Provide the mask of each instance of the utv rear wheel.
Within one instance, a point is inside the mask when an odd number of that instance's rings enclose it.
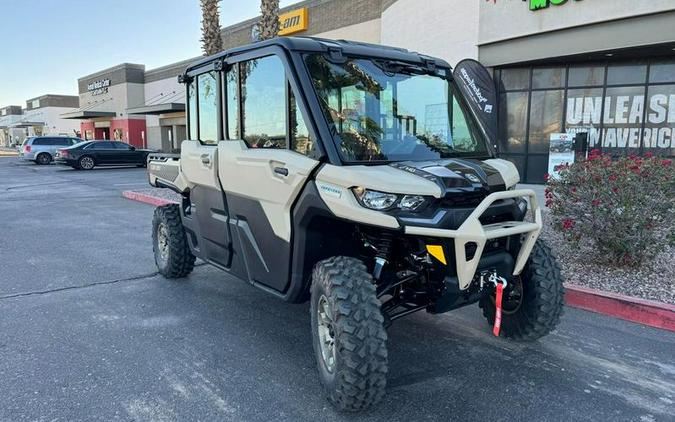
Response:
[[[546,335],[556,327],[563,312],[564,287],[560,268],[550,249],[542,240],[538,240],[535,244],[527,264],[520,276],[511,282],[511,288],[507,288],[504,293],[501,332],[502,336],[522,341],[534,341]],[[494,295],[486,295],[481,300],[479,304],[489,324],[493,325],[495,318],[495,300]]]
[[[155,260],[159,273],[168,278],[180,278],[185,277],[191,273],[194,267],[195,257],[190,250],[187,239],[186,234],[181,221],[180,212],[178,204],[170,204],[155,208],[153,220],[153,249]]]
[[[387,335],[383,325],[384,319],[380,310],[381,305],[376,296],[376,290],[370,274],[363,263],[358,259],[339,256],[322,261],[316,264],[313,271],[311,293],[311,320],[314,349],[317,361],[320,380],[332,404],[341,411],[357,411],[365,409],[378,402],[384,396],[388,368],[386,343]]]

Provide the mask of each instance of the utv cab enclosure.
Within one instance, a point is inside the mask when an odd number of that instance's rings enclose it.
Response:
[[[562,311],[563,292],[560,271],[547,246],[537,239],[543,223],[534,191],[515,189],[520,176],[512,163],[495,157],[493,133],[472,103],[488,103],[472,75],[463,68],[458,77],[445,61],[397,48],[343,41],[288,37],[269,40],[223,52],[193,63],[178,79],[186,85],[189,139],[182,142],[180,155],[151,154],[148,159],[149,184],[179,192],[181,203],[157,208],[153,223],[153,246],[160,273],[170,278],[185,277],[192,271],[195,256],[290,303],[310,302],[312,333],[320,380],[330,401],[340,410],[361,410],[375,403],[384,395],[387,371],[386,328],[396,319],[420,310],[440,314],[478,301],[495,334],[520,340],[535,340],[555,328]],[[490,114],[493,105],[483,107]]]

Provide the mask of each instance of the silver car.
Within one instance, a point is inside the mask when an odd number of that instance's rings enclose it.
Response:
[[[25,160],[29,160],[41,165],[45,165],[51,163],[58,149],[68,147],[84,140],[79,138],[62,136],[40,136],[26,138],[19,150],[19,158]]]

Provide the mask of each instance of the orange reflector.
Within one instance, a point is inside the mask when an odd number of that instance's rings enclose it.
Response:
[[[444,254],[443,247],[440,245],[426,245],[426,248],[429,254],[445,265],[447,265],[447,262]]]

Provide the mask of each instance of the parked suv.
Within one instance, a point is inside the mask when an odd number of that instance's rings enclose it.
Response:
[[[79,138],[62,136],[41,136],[26,138],[19,151],[19,158],[32,161],[37,164],[42,165],[50,164],[59,148],[69,147],[83,141]]]

